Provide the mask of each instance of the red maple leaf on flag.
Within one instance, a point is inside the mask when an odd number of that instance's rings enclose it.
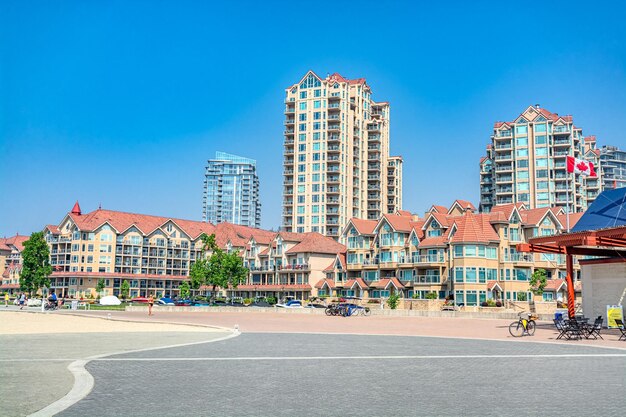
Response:
[[[588,167],[586,163],[582,161],[575,165],[577,166],[575,167],[581,171],[587,171]]]

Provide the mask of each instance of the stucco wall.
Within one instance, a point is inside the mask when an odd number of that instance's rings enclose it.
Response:
[[[614,305],[623,304],[626,300],[626,262],[613,262],[611,263],[598,263],[582,265],[582,304],[584,315],[591,318],[601,315],[604,317],[606,326],[606,309],[607,305]]]

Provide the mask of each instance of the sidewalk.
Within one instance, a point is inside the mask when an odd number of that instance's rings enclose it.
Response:
[[[507,319],[486,319],[466,318],[377,316],[361,317],[330,317],[320,314],[288,314],[269,311],[231,312],[164,312],[157,309],[154,316],[150,317],[144,312],[111,312],[114,319],[210,325],[231,328],[238,326],[242,332],[282,332],[327,333],[384,335],[418,336],[499,340],[518,342],[540,342],[584,345],[626,349],[626,342],[618,341],[619,334],[617,330],[605,330],[601,333],[605,339],[570,341],[556,340],[558,333],[551,322],[539,322],[534,336],[530,337],[514,338],[509,334],[508,327],[513,320]],[[107,313],[100,311],[77,313],[81,315],[97,316]]]

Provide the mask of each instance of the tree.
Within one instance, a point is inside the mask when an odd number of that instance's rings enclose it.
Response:
[[[529,282],[530,288],[533,294],[538,296],[542,295],[547,284],[547,280],[546,271],[543,269],[536,269],[533,273]]]
[[[49,287],[50,283],[49,276],[52,272],[52,268],[49,261],[50,257],[50,253],[48,245],[44,238],[43,232],[34,232],[27,241],[24,242],[24,249],[22,252],[23,265],[20,277],[20,287],[23,291],[27,291],[30,295],[33,291],[38,290],[43,287]]]
[[[201,238],[203,242],[203,251],[210,254],[210,257],[197,260],[191,268],[190,273],[190,281],[193,288],[198,288],[202,285],[206,285],[212,287],[211,299],[215,297],[216,288],[226,288],[231,287],[235,288],[241,283],[246,281],[249,271],[244,267],[242,258],[236,253],[229,253],[219,248],[216,242],[214,234],[208,235],[202,234]]]
[[[100,278],[97,283],[96,288],[97,293],[98,291],[98,295],[102,295],[101,294],[105,287],[105,280],[102,278]]]
[[[438,295],[436,292],[432,291],[432,292],[427,293],[425,297],[427,299],[437,299]]]
[[[182,281],[179,285],[179,296],[184,299],[189,297],[190,293],[190,286],[188,281]]]
[[[527,294],[524,292],[518,292],[517,295],[517,301],[527,301]]]
[[[130,285],[128,281],[129,280],[124,280],[121,285],[120,290],[120,295],[124,300],[128,298],[130,290]]]
[[[396,293],[392,293],[389,297],[387,301],[387,303],[390,309],[395,310],[397,307],[399,302],[400,296]]]

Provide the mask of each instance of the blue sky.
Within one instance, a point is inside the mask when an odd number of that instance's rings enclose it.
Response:
[[[349,78],[366,77],[376,100],[391,102],[391,153],[404,156],[404,208],[421,214],[433,203],[449,205],[456,197],[478,203],[478,159],[483,155],[494,121],[513,119],[529,105],[539,103],[552,112],[572,115],[585,134],[597,134],[599,145],[610,144],[625,148],[626,92],[626,3],[619,1],[591,5],[587,2],[510,3],[490,2],[277,2],[99,2],[41,2],[0,2],[0,156],[0,235],[27,234],[60,221],[78,199],[84,212],[102,208],[201,220],[203,173],[206,162],[217,149],[257,159],[261,182],[262,226],[268,228],[280,226],[284,88],[298,81],[310,68],[322,76],[336,71]]]

